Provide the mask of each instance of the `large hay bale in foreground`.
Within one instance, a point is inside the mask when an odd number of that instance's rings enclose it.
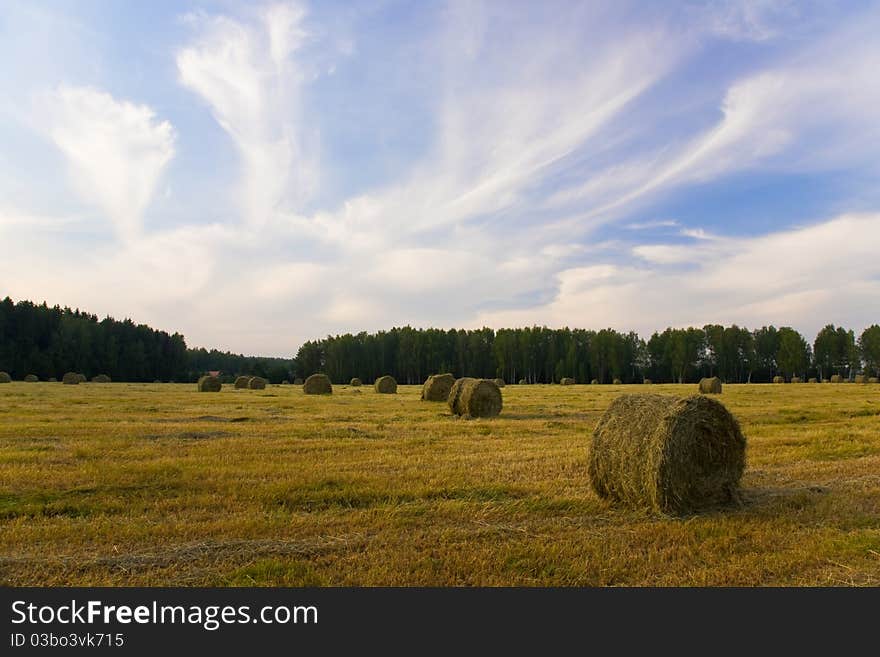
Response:
[[[599,383],[598,379],[592,379],[591,381],[591,385],[598,385]]]
[[[500,388],[502,388],[506,386],[504,379],[499,377],[494,379],[495,384]]]
[[[23,381],[26,382],[37,382],[39,381],[39,377],[33,374],[29,374],[24,377]]]
[[[802,379],[800,377],[794,376],[793,375],[790,382],[793,384],[802,383]]]
[[[860,384],[868,383],[867,382],[867,378],[863,375],[856,375],[854,378],[854,382]]]
[[[457,415],[465,417],[493,417],[499,415],[503,405],[501,390],[492,380],[464,377],[455,381],[450,391],[447,402],[451,411]]]
[[[840,375],[835,374],[830,377],[830,382],[833,383],[842,383],[843,379]]]
[[[222,386],[220,379],[214,376],[205,375],[198,379],[197,388],[199,392],[218,392],[221,390]]]
[[[389,375],[385,375],[376,379],[374,383],[374,389],[376,393],[385,394],[396,394],[397,390],[397,383],[395,379]]]
[[[613,385],[622,385],[622,381],[618,378],[614,378],[612,382]]]
[[[349,385],[353,387],[358,387],[362,386],[362,380],[356,377],[350,380],[350,384]]]
[[[429,376],[424,383],[421,395],[421,401],[442,402],[447,401],[451,389],[455,381],[455,377],[450,373],[443,373]]]
[[[100,374],[92,377],[91,381],[94,383],[111,383],[111,376],[104,374]]]
[[[817,383],[818,381],[816,377],[812,377],[808,379],[808,383],[813,384]]]
[[[698,395],[682,399],[672,396],[649,394],[626,394],[615,399],[606,411],[592,435],[588,459],[588,471],[591,484],[600,497],[635,507],[646,507],[656,511],[677,513],[734,500],[745,465],[745,440],[737,421],[721,403],[710,397]]]
[[[564,377],[560,379],[560,385],[574,385],[576,382],[574,378],[568,377]]]
[[[234,389],[247,389],[249,382],[252,377],[243,375],[236,377],[234,384]]]
[[[708,377],[706,378],[702,378],[699,383],[699,392],[703,394],[722,394],[722,383],[719,377]]]
[[[303,392],[306,394],[332,394],[332,386],[329,378],[326,374],[319,373],[308,376],[303,385]]]
[[[262,390],[266,388],[267,383],[268,383],[266,379],[258,376],[255,376],[250,378],[248,382],[248,389],[257,390]]]
[[[76,373],[72,372],[68,372],[63,375],[62,379],[62,383],[66,385],[78,385],[80,382],[80,375]]]

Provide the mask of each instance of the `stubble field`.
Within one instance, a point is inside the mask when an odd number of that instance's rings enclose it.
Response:
[[[622,393],[648,391],[646,386],[506,386],[502,416],[491,420],[459,420],[442,404],[419,402],[420,387],[400,386],[396,395],[378,395],[369,387],[335,386],[333,396],[305,396],[298,386],[269,386],[265,391],[223,389],[219,394],[197,393],[194,384],[62,384],[17,382],[0,386],[0,583],[10,585],[589,585],[880,585],[880,386],[847,384],[726,385],[720,399],[738,418],[749,443],[741,504],[686,517],[669,517],[612,507],[592,493],[586,474],[588,436],[611,399]],[[680,395],[694,394],[696,385],[652,385],[649,391]]]

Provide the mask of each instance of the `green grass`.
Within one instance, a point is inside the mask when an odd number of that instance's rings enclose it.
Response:
[[[0,583],[19,585],[809,585],[880,585],[880,385],[726,385],[720,398],[740,420],[749,442],[741,505],[678,519],[614,507],[593,495],[586,474],[588,436],[614,395],[644,390],[636,386],[506,386],[502,416],[488,421],[452,418],[444,404],[419,402],[419,387],[399,386],[397,396],[337,385],[332,396],[305,396],[297,386],[198,394],[193,385],[12,383],[0,387]],[[697,386],[652,385],[651,392],[691,395]]]

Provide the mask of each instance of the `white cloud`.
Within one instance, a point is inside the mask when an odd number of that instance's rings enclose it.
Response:
[[[157,120],[155,113],[150,107],[116,99],[109,94],[92,88],[61,85],[55,92],[42,95],[35,109],[38,126],[66,157],[71,181],[78,195],[85,201],[98,207],[114,225],[119,235],[127,240],[135,238],[140,233],[142,216],[152,198],[161,175],[174,154],[175,134],[170,122]]]

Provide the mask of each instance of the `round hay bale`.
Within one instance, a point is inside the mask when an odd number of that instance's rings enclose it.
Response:
[[[773,383],[776,384],[783,384],[786,382],[785,381],[784,377],[778,375],[773,377]]]
[[[802,383],[802,379],[798,377],[794,376],[791,379],[791,383],[794,384],[798,383]]]
[[[518,385],[526,385],[527,383],[526,379],[521,379],[518,381]]]
[[[267,383],[268,383],[266,379],[258,376],[253,376],[255,377],[251,377],[248,383],[248,389],[257,390],[262,390],[266,388]]]
[[[576,382],[574,378],[568,377],[564,377],[560,379],[560,385],[574,385]]]
[[[29,374],[24,377],[23,381],[26,382],[37,382],[39,381],[39,377],[33,374]]]
[[[286,379],[285,379],[281,381],[281,385],[290,385],[290,382]]]
[[[48,382],[55,383],[57,383],[57,378],[53,377],[50,377],[48,380]]]
[[[304,385],[303,379],[299,377],[295,377],[293,383],[293,385]]]
[[[600,382],[596,379],[592,379],[591,381],[591,385],[598,385],[599,383]]]
[[[843,379],[840,375],[835,374],[830,377],[830,382],[833,383],[842,383]]]
[[[452,413],[464,417],[493,417],[500,414],[503,404],[500,388],[491,380],[466,377],[456,380],[451,388],[447,402]]]
[[[873,384],[879,383],[878,382],[878,378],[876,377],[869,377],[868,379],[868,383]]]
[[[861,384],[867,383],[867,378],[863,375],[856,375],[854,379],[855,384],[856,383]]]
[[[604,414],[592,435],[588,459],[588,473],[593,488],[600,497],[635,507],[646,507],[656,511],[677,513],[735,499],[739,482],[744,470],[746,441],[737,421],[721,403],[702,394],[682,399],[672,396],[649,394],[626,394],[615,399]]]
[[[62,379],[62,383],[66,385],[78,385],[80,382],[80,375],[76,373],[72,372],[68,372],[63,375]]]
[[[332,386],[329,377],[325,374],[318,373],[309,376],[303,384],[303,392],[306,394],[332,394]]]
[[[397,390],[397,383],[395,379],[388,375],[378,377],[374,383],[374,389],[376,393],[385,394],[396,394]]]
[[[501,388],[505,387],[505,383],[504,379],[499,377],[494,379],[495,384],[500,388]]]
[[[615,385],[621,385],[622,383],[622,381],[618,378],[614,378],[612,384]]]
[[[650,385],[653,383],[651,379],[647,378],[646,377],[643,381],[643,384]]]
[[[808,379],[808,383],[813,384],[817,383],[818,382],[817,378],[813,377],[812,377]]]
[[[80,383],[84,383],[88,381],[87,377],[83,374],[81,373],[77,374]]]
[[[91,381],[94,383],[111,383],[111,379],[108,375],[104,374],[100,374],[92,377]]]
[[[13,382],[11,377],[8,373],[4,371],[0,371],[0,383],[9,383]]]
[[[698,388],[700,393],[705,394],[722,394],[722,383],[719,377],[710,377],[708,378],[703,378],[700,380]]]
[[[247,389],[251,377],[242,375],[236,378],[234,382],[234,389]]]
[[[362,380],[356,377],[351,379],[349,385],[353,387],[358,387],[362,386]]]
[[[455,377],[450,373],[443,373],[429,376],[423,385],[421,396],[421,401],[439,402],[443,402],[447,401],[451,389],[455,381]]]
[[[198,379],[197,388],[199,392],[218,392],[221,390],[222,386],[220,379],[214,376],[205,375]]]

